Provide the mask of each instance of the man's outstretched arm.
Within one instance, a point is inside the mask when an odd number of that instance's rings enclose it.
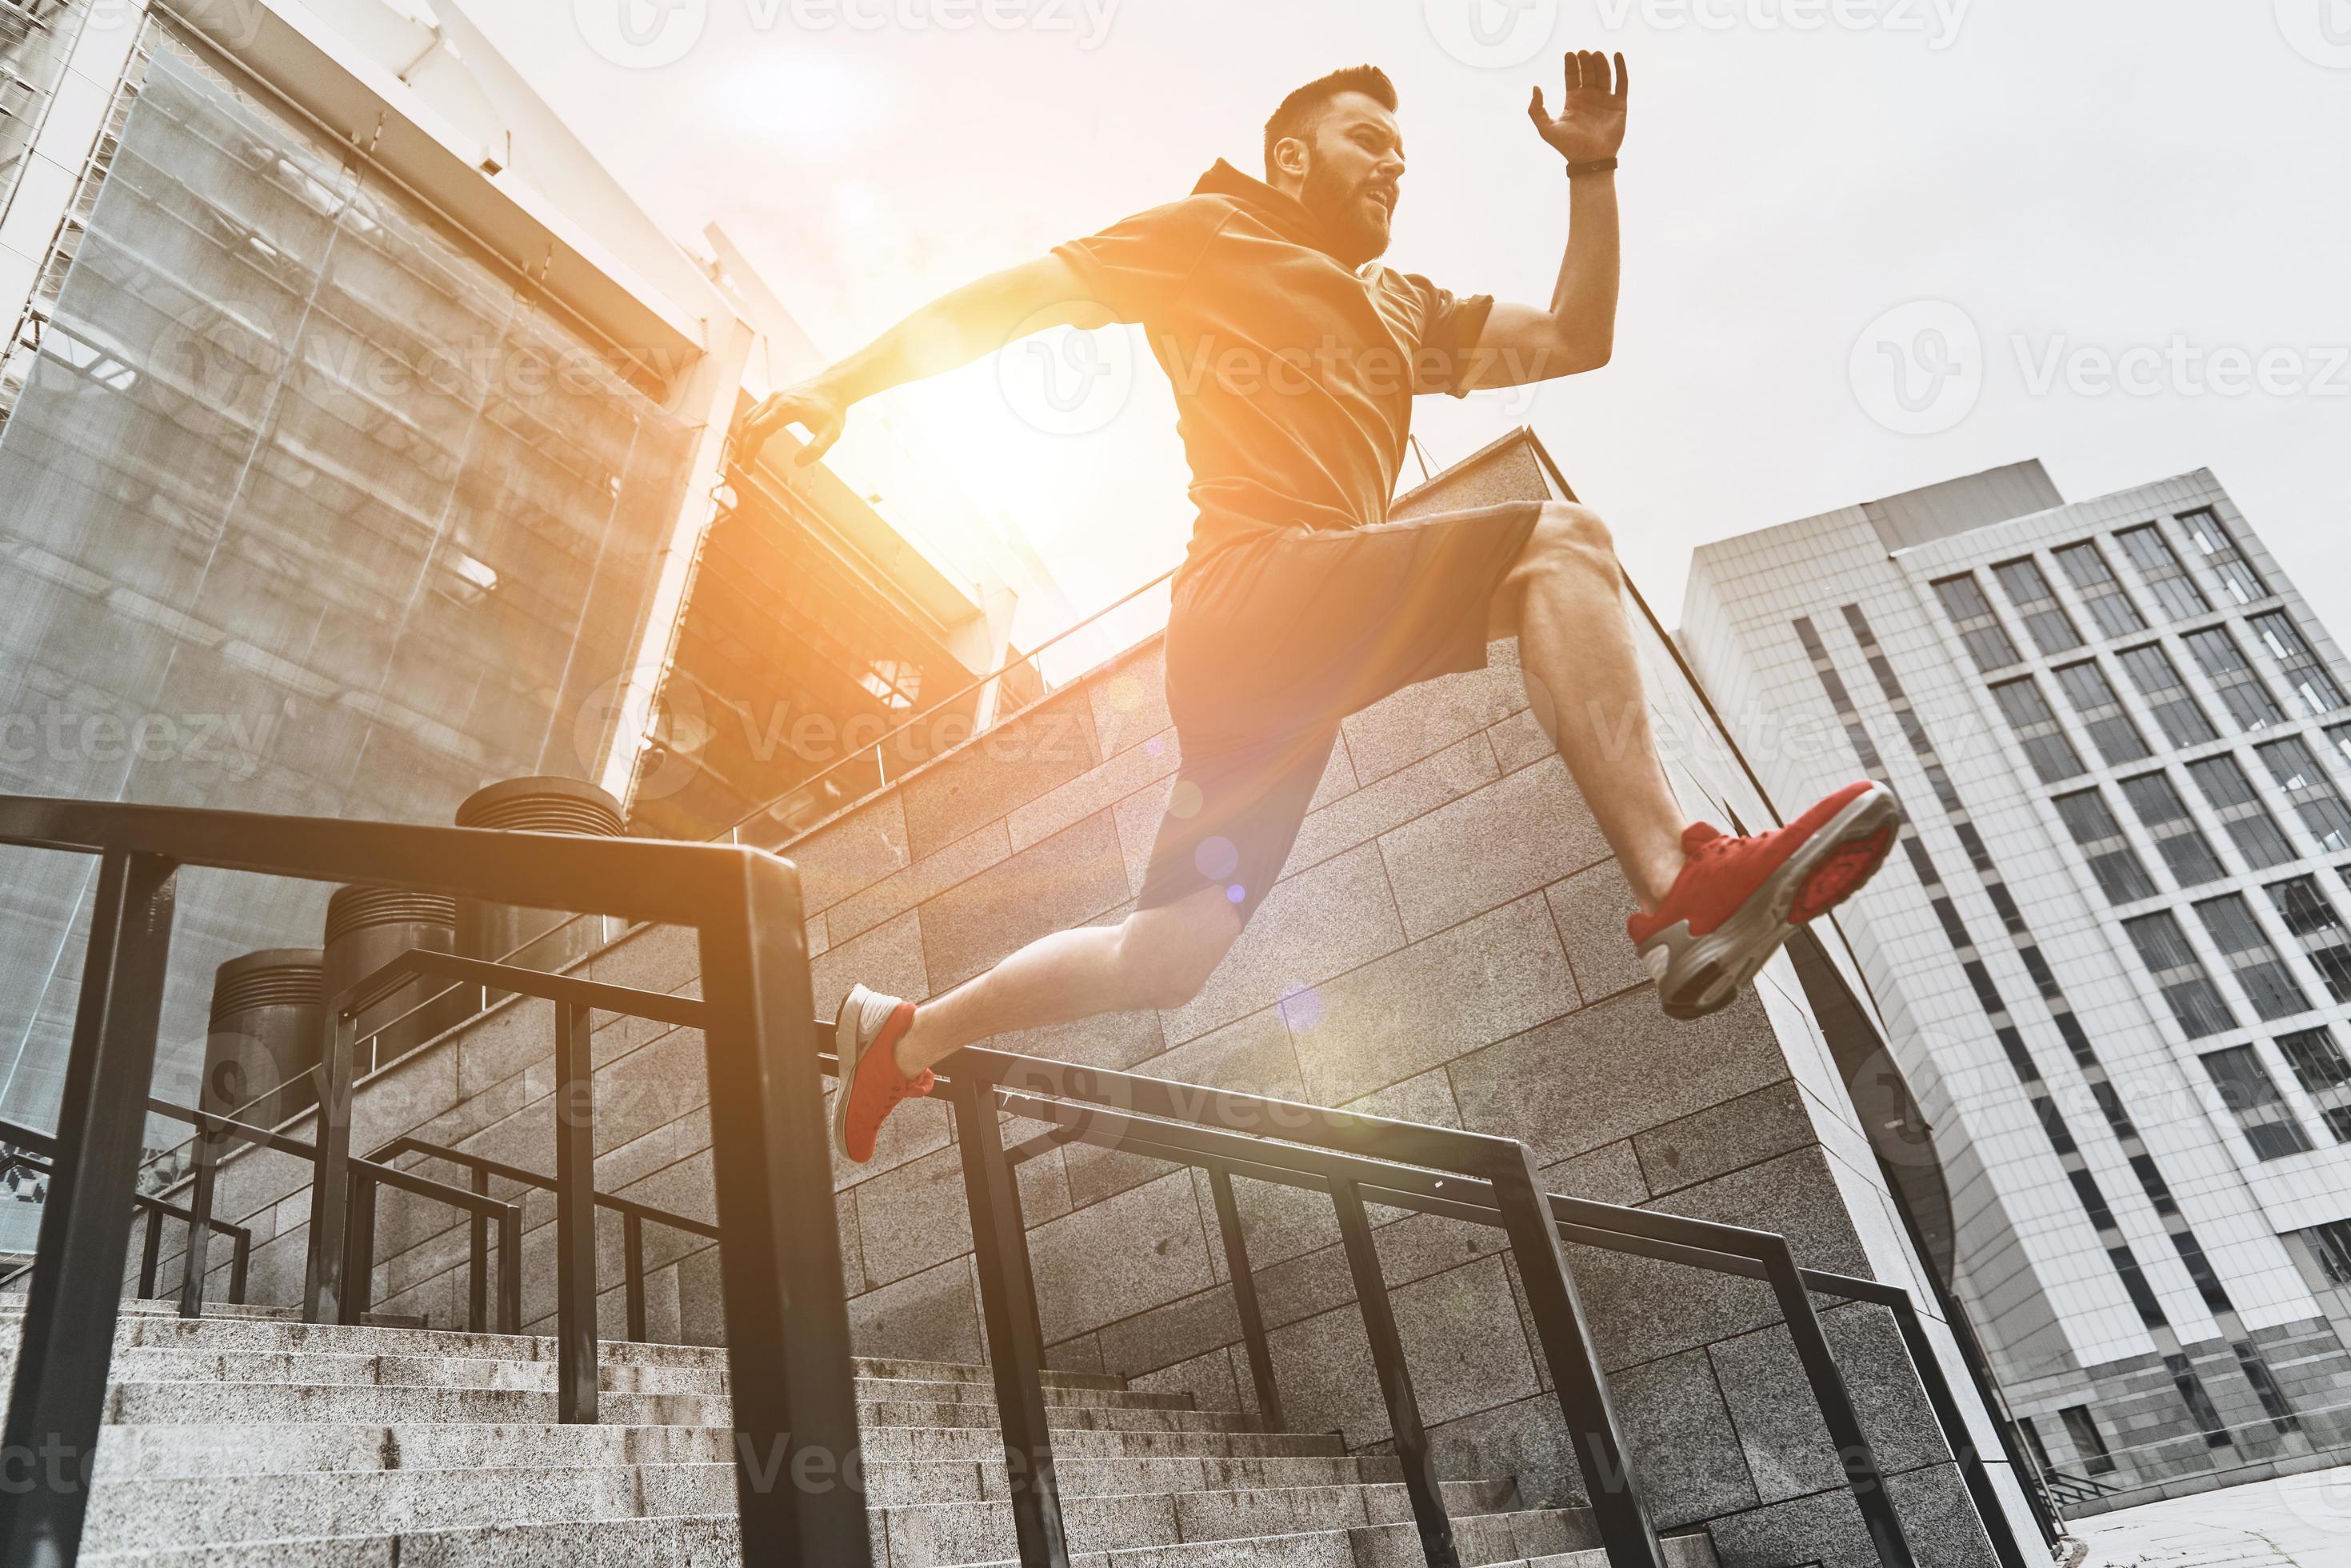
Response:
[[[1497,301],[1473,350],[1464,385],[1469,389],[1522,384],[1596,369],[1611,358],[1620,273],[1619,222],[1613,171],[1575,175],[1567,182],[1571,188],[1569,238],[1549,308]],[[1545,141],[1573,164],[1614,160],[1625,134],[1629,78],[1622,54],[1615,56],[1614,80],[1607,56],[1588,51],[1566,57],[1566,99],[1556,119],[1547,113],[1540,87],[1534,92],[1528,112]]]
[[[763,397],[744,423],[739,461],[748,465],[769,436],[787,424],[798,423],[810,437],[795,456],[797,465],[815,462],[841,436],[850,405],[893,387],[954,370],[1026,336],[1057,326],[1097,327],[1114,320],[1112,311],[1095,303],[1077,270],[1061,256],[1049,255],[981,277],[937,298],[899,322],[866,346],[811,377]]]

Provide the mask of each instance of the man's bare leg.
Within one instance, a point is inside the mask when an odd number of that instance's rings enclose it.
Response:
[[[1621,572],[1608,531],[1596,515],[1579,505],[1547,503],[1533,536],[1495,597],[1491,635],[1518,637],[1520,660],[1534,716],[1559,751],[1645,911],[1656,908],[1683,866],[1681,835],[1688,821],[1675,800],[1657,757],[1635,646],[1624,604]]]
[[[1110,1012],[1181,1006],[1196,994],[1242,929],[1243,918],[1221,885],[1211,885],[1169,905],[1136,912],[1116,925],[1081,927],[1048,935],[1022,947],[983,974],[920,1006],[893,1053],[901,1071],[912,1077],[967,1044],[998,1034]]]

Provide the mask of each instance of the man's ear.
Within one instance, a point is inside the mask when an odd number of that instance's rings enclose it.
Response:
[[[1276,166],[1279,172],[1294,176],[1302,176],[1306,171],[1307,156],[1304,145],[1294,138],[1284,138],[1276,143],[1274,153]]]

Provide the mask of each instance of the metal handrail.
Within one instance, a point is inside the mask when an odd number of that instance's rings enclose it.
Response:
[[[1280,1409],[1230,1181],[1239,1176],[1332,1195],[1428,1562],[1458,1561],[1364,1211],[1373,1203],[1499,1227],[1508,1233],[1568,1422],[1612,1564],[1661,1561],[1629,1473],[1560,1240],[1761,1280],[1771,1286],[1881,1561],[1890,1568],[1915,1561],[1809,1295],[1813,1291],[1888,1307],[1998,1561],[2009,1568],[2026,1563],[1914,1301],[1902,1288],[1798,1267],[1784,1237],[1756,1229],[1541,1192],[1525,1145],[1492,1135],[1410,1124],[969,1047],[940,1065],[964,1147],[979,1271],[1008,1450],[1025,1462],[1036,1497],[1013,1499],[1024,1563],[1058,1563],[1061,1529],[1041,1403],[1018,1386],[1033,1383],[1036,1309],[1019,1220],[1018,1165],[1071,1141],[1206,1169],[1210,1177],[1238,1311],[1261,1409]],[[1047,1131],[990,1156],[979,1145],[999,1113],[1050,1124]]]
[[[246,1289],[252,1239],[249,1228],[195,1214],[152,1195],[134,1192],[133,1204],[147,1216],[137,1294],[141,1301],[153,1297],[159,1264],[162,1219],[169,1218],[184,1221],[192,1229],[201,1222],[213,1233],[226,1236],[233,1244],[232,1263],[226,1291],[227,1304],[243,1305]],[[46,1176],[53,1171],[53,1156],[33,1153],[28,1139],[47,1140],[31,1130],[0,1122],[0,1137],[19,1145],[16,1152],[0,1153],[0,1176],[19,1168]],[[0,1291],[33,1272],[37,1260],[24,1262],[0,1277]]]
[[[747,1560],[810,1568],[869,1568],[872,1548],[862,1498],[845,1488],[820,1493],[770,1484],[774,1465],[855,1452],[859,1423],[820,1082],[813,1060],[807,960],[797,874],[788,862],[748,847],[392,823],[0,794],[0,844],[98,856],[99,863],[54,1145],[57,1149],[0,1450],[60,1455],[30,1487],[0,1489],[0,1561],[71,1564],[78,1555],[109,1376],[181,866],[199,866],[320,882],[392,886],[532,908],[555,908],[694,928],[700,945],[721,1267],[742,1550]],[[308,1316],[338,1318],[349,1286],[344,1251],[351,1086],[348,1072],[323,1084],[312,1190]],[[362,1187],[422,1179],[360,1166]],[[188,1273],[200,1281],[206,1228],[196,1228]],[[198,1141],[200,1182],[211,1169]]]

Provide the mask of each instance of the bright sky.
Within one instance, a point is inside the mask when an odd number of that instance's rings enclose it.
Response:
[[[1533,389],[1419,401],[1415,428],[1439,465],[1519,423],[1531,423],[1583,497],[1613,523],[1631,572],[1668,623],[1677,620],[1688,552],[1695,544],[2034,455],[2074,499],[2209,465],[2325,615],[2351,565],[2351,0],[503,0],[469,8],[553,104],[675,234],[725,223],[827,351],[845,352],[946,288],[1180,194],[1220,154],[1256,174],[1260,124],[1287,89],[1343,64],[1378,63],[1398,82],[1409,162],[1389,262],[1459,291],[1546,300],[1565,235],[1566,183],[1523,115],[1531,84],[1557,95],[1561,50],[1623,49],[1635,84],[1620,183],[1627,253],[1615,360],[1606,370]],[[1115,331],[1092,345],[1136,366],[1131,391],[1057,416],[1034,395],[1036,370],[985,362],[910,393],[910,406],[980,505],[1017,517],[1081,611],[1106,602],[1178,559],[1190,517],[1165,379]]]

